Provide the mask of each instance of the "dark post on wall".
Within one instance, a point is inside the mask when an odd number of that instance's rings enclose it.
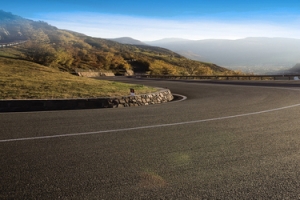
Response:
[[[135,94],[134,89],[130,88],[130,94],[131,96],[135,96]]]

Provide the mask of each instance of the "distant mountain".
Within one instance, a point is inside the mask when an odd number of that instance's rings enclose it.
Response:
[[[298,63],[293,67],[292,66],[291,71],[293,71],[299,73],[300,73],[300,63]]]
[[[191,41],[191,40],[180,38],[165,38],[163,39],[162,39],[154,41],[144,41],[144,43],[154,45],[154,47],[157,43],[159,46],[159,44],[174,43],[180,42]]]
[[[297,64],[292,67],[292,68],[280,71],[278,74],[295,74],[299,75],[300,73],[300,63],[297,63]]]
[[[63,71],[73,72],[76,70],[110,70],[117,74],[123,74],[127,71],[132,70],[137,73],[163,74],[178,75],[227,74],[232,74],[236,73],[211,63],[207,63],[191,60],[165,48],[146,45],[139,41],[129,38],[118,38],[118,42],[106,39],[95,38],[76,32],[59,29],[45,22],[29,20],[0,10],[0,43],[6,43],[21,40],[26,40],[26,42],[15,46],[11,46],[4,48],[0,48],[1,54],[7,57],[18,58],[51,67],[59,69]],[[123,44],[121,43],[135,43],[133,44]]]
[[[26,32],[26,27],[29,25],[27,24],[33,22],[29,20],[25,20],[24,18],[14,15],[11,13],[5,12],[1,10],[0,11],[0,43],[6,43],[19,40],[23,40],[27,39]],[[17,24],[23,24],[22,27],[21,27]]]
[[[295,64],[300,62],[300,39],[276,38],[245,38],[247,39],[231,40],[220,40],[216,39],[206,40],[181,40],[183,39],[171,40],[167,39],[150,42],[146,44],[158,46],[169,49],[186,57],[192,59],[215,63],[222,66],[232,69],[240,69],[246,72],[251,72],[264,73],[289,68]]]
[[[110,40],[124,44],[139,45],[147,45],[147,44],[135,39],[128,37],[123,37],[119,38],[109,39]]]

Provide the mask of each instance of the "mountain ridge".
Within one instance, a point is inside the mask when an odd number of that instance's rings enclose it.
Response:
[[[224,73],[231,74],[235,72],[211,63],[195,61],[186,58],[176,53],[165,48],[146,45],[138,45],[124,44],[111,40],[91,37],[83,34],[72,31],[60,29],[42,21],[37,21],[29,20],[0,10],[0,42],[18,40],[22,39],[28,42],[14,47],[9,47],[13,54],[21,59],[44,65],[50,67],[57,68],[63,71],[73,72],[77,69],[86,70],[110,70],[117,74],[123,74],[129,70],[140,73],[179,75],[224,74]],[[8,52],[1,52],[6,55]]]
[[[142,42],[139,40],[133,39],[135,38],[127,37],[121,37],[119,38],[107,39],[110,40],[124,44],[139,45],[147,45],[146,43]]]

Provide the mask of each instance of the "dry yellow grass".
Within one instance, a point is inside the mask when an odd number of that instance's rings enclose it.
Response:
[[[155,91],[157,89],[139,85],[135,85],[115,82],[99,80],[88,78],[75,76],[65,72],[33,63],[21,60],[0,57],[0,99],[42,99],[65,98],[77,98],[119,96],[129,95],[131,87],[135,89],[136,94],[142,94]]]

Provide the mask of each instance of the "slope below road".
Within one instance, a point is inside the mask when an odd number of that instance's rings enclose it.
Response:
[[[4,175],[0,180],[1,199],[55,199],[59,198],[72,199],[230,199],[295,199],[299,197],[299,164],[300,140],[299,136],[300,84],[294,81],[286,82],[253,82],[246,84],[248,82],[234,82],[235,84],[223,84],[198,81],[175,81],[123,78],[114,77],[116,81],[136,83],[159,87],[167,87],[174,93],[185,95],[189,98],[184,101],[157,105],[118,109],[102,109],[23,113],[12,113],[0,114],[0,140],[19,138],[41,137],[41,139],[6,142],[0,142],[0,173]],[[56,138],[46,138],[55,135],[63,135]]]

